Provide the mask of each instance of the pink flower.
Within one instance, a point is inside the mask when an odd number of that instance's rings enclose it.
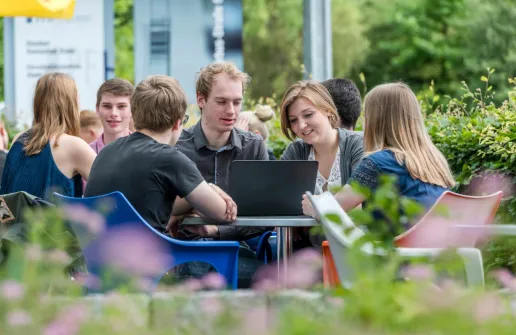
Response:
[[[434,279],[435,278],[435,274],[433,270],[430,266],[426,265],[410,265],[405,268],[403,272],[406,277],[415,281],[430,281]]]
[[[270,334],[275,322],[274,321],[274,315],[272,311],[264,306],[260,307],[256,307],[249,310],[247,312],[242,319],[242,321],[240,333],[242,333],[245,335],[255,335]]]
[[[512,178],[502,173],[496,171],[492,172],[485,171],[477,174],[479,175],[472,180],[468,186],[464,191],[464,194],[473,195],[477,195],[492,194],[502,190],[504,197],[512,196],[515,192],[515,187],[512,182]]]
[[[278,278],[277,264],[273,264],[260,268],[256,275],[256,280],[252,288],[262,292],[268,292],[284,288],[308,288],[321,281],[322,254],[315,249],[305,248],[294,254],[287,264],[287,274],[286,278],[283,269],[284,264],[280,264],[280,273]]]
[[[142,226],[141,228],[129,227],[131,228],[121,228],[112,231],[110,237],[105,239],[100,246],[100,253],[106,262],[114,268],[136,276],[147,276],[151,277],[163,275],[169,268],[172,263],[172,257],[168,252],[166,242],[157,236],[152,234],[147,228]]]
[[[474,306],[473,310],[473,314],[476,320],[481,323],[491,320],[501,315],[506,312],[506,310],[499,296],[495,293],[491,292],[492,293],[484,294],[482,298],[478,300]]]
[[[218,290],[225,289],[227,286],[225,278],[223,276],[216,272],[210,272],[212,273],[208,273],[202,280],[202,283],[206,288]]]
[[[344,301],[342,298],[338,297],[329,297],[326,299],[328,303],[334,307],[338,308],[342,308],[344,305]]]
[[[501,269],[493,272],[494,276],[497,280],[503,287],[508,289],[513,292],[516,292],[516,278],[506,269]]]
[[[12,327],[26,326],[32,322],[32,317],[26,311],[22,310],[16,310],[9,312],[7,316],[7,323]]]
[[[209,315],[216,316],[221,313],[224,309],[224,307],[219,299],[214,297],[208,297],[203,299],[201,306],[202,310]]]
[[[99,278],[92,274],[82,273],[84,272],[78,272],[73,275],[72,280],[82,286],[93,289],[97,289],[101,286],[100,285],[101,282]]]
[[[179,286],[179,291],[193,292],[201,290],[203,288],[203,284],[201,280],[193,278],[187,280],[180,285]]]
[[[54,250],[48,252],[47,255],[48,258],[51,262],[59,264],[67,264],[70,262],[70,258],[67,253],[63,251],[58,249],[54,249]]]
[[[67,308],[62,311],[54,321],[47,326],[43,332],[44,335],[73,335],[78,333],[82,324],[89,316],[89,312],[86,306],[81,304],[78,304]]]
[[[103,216],[98,213],[91,211],[84,206],[80,205],[65,205],[64,208],[64,214],[67,219],[71,221],[76,223],[81,224],[87,228],[92,234],[97,235],[102,232],[105,228],[105,220]]]
[[[11,280],[7,280],[0,283],[0,290],[1,294],[5,299],[13,301],[18,300],[19,300],[23,297],[24,293],[24,289],[22,285],[21,286],[18,282]]]
[[[32,245],[28,245],[25,249],[26,254],[28,259],[32,261],[38,261],[41,259],[42,255],[42,251],[40,246],[35,244],[30,244]]]

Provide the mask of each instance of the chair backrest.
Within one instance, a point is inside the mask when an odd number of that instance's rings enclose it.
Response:
[[[474,247],[477,243],[482,235],[478,230],[454,229],[456,225],[472,225],[481,226],[491,224],[501,201],[503,195],[501,191],[487,196],[470,196],[462,195],[447,191],[442,194],[431,209],[410,229],[396,238],[395,244],[399,247],[438,248],[461,247]]]
[[[105,290],[125,284],[125,279],[111,279],[113,268],[121,265],[125,267],[134,265],[135,269],[130,269],[129,275],[134,274],[147,265],[155,266],[150,263],[144,264],[146,262],[144,253],[154,253],[153,258],[165,262],[170,260],[163,258],[170,242],[177,245],[182,245],[187,242],[174,240],[160,233],[147,223],[136,211],[122,193],[114,192],[104,195],[86,198],[74,198],[55,194],[58,206],[69,205],[79,207],[70,209],[74,213],[70,221],[73,230],[79,241],[89,273],[95,277],[101,278],[102,284],[94,290]],[[96,215],[101,215],[105,220],[105,229],[93,231],[85,224],[84,219],[77,218],[77,211],[89,219],[94,220]],[[86,207],[90,212],[82,210],[80,206]]]
[[[92,212],[97,213],[103,216],[105,220],[105,231],[113,230],[122,227],[127,228],[134,227],[139,228],[146,227],[158,235],[159,233],[142,218],[122,193],[118,191],[99,196],[80,198],[69,197],[54,193],[59,205],[63,205],[82,206]],[[72,228],[79,239],[82,248],[84,249],[95,239],[100,237],[100,235],[93,235],[91,231],[87,231],[87,227],[84,225],[72,224]]]
[[[349,251],[356,241],[366,234],[356,226],[334,197],[329,191],[315,197],[308,193],[307,194],[317,215],[319,218],[325,232],[341,283],[344,286],[350,286],[354,279],[354,273],[348,261]],[[378,250],[375,249],[372,243],[364,243],[361,247],[361,251],[371,255],[378,254]]]

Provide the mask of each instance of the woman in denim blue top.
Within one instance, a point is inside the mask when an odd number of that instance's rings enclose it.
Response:
[[[426,130],[423,118],[417,98],[407,85],[400,83],[390,83],[377,86],[367,94],[364,104],[365,127],[364,132],[364,145],[365,157],[353,173],[346,186],[339,192],[335,196],[346,212],[363,203],[365,199],[353,191],[349,185],[353,180],[373,190],[378,186],[380,174],[396,175],[400,194],[417,202],[429,209],[441,194],[453,186],[455,182],[446,160],[442,154],[433,144]],[[304,196],[303,207],[305,214],[313,216],[313,210]]]

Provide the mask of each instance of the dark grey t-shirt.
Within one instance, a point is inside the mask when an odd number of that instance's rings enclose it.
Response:
[[[101,195],[116,191],[122,192],[140,215],[151,225],[161,231],[166,227],[171,214],[173,203],[177,196],[184,197],[188,195],[204,180],[194,163],[176,148],[172,146],[160,143],[141,133],[137,132],[119,139],[103,148],[96,158],[92,167],[85,192],[86,197]]]

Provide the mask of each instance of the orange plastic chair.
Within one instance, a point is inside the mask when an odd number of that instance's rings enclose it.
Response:
[[[482,235],[477,229],[454,229],[454,226],[461,225],[480,226],[492,224],[503,195],[502,191],[486,196],[467,196],[448,191],[443,193],[429,211],[409,230],[395,238],[396,247],[413,248],[446,248],[473,247],[482,239]],[[322,245],[323,255],[323,283],[325,287],[335,287],[341,284],[331,252],[328,241],[324,241]]]
[[[440,196],[434,205],[417,223],[407,231],[395,238],[395,245],[398,247],[415,248],[445,248],[474,247],[482,238],[481,230],[464,228],[456,229],[454,227],[462,225],[477,226],[481,227],[492,223],[503,196],[501,191],[485,196],[467,196],[447,191]]]
[[[336,287],[340,285],[340,281],[337,270],[335,266],[334,260],[332,256],[328,241],[323,241],[322,245],[323,257],[323,283],[326,288]]]

